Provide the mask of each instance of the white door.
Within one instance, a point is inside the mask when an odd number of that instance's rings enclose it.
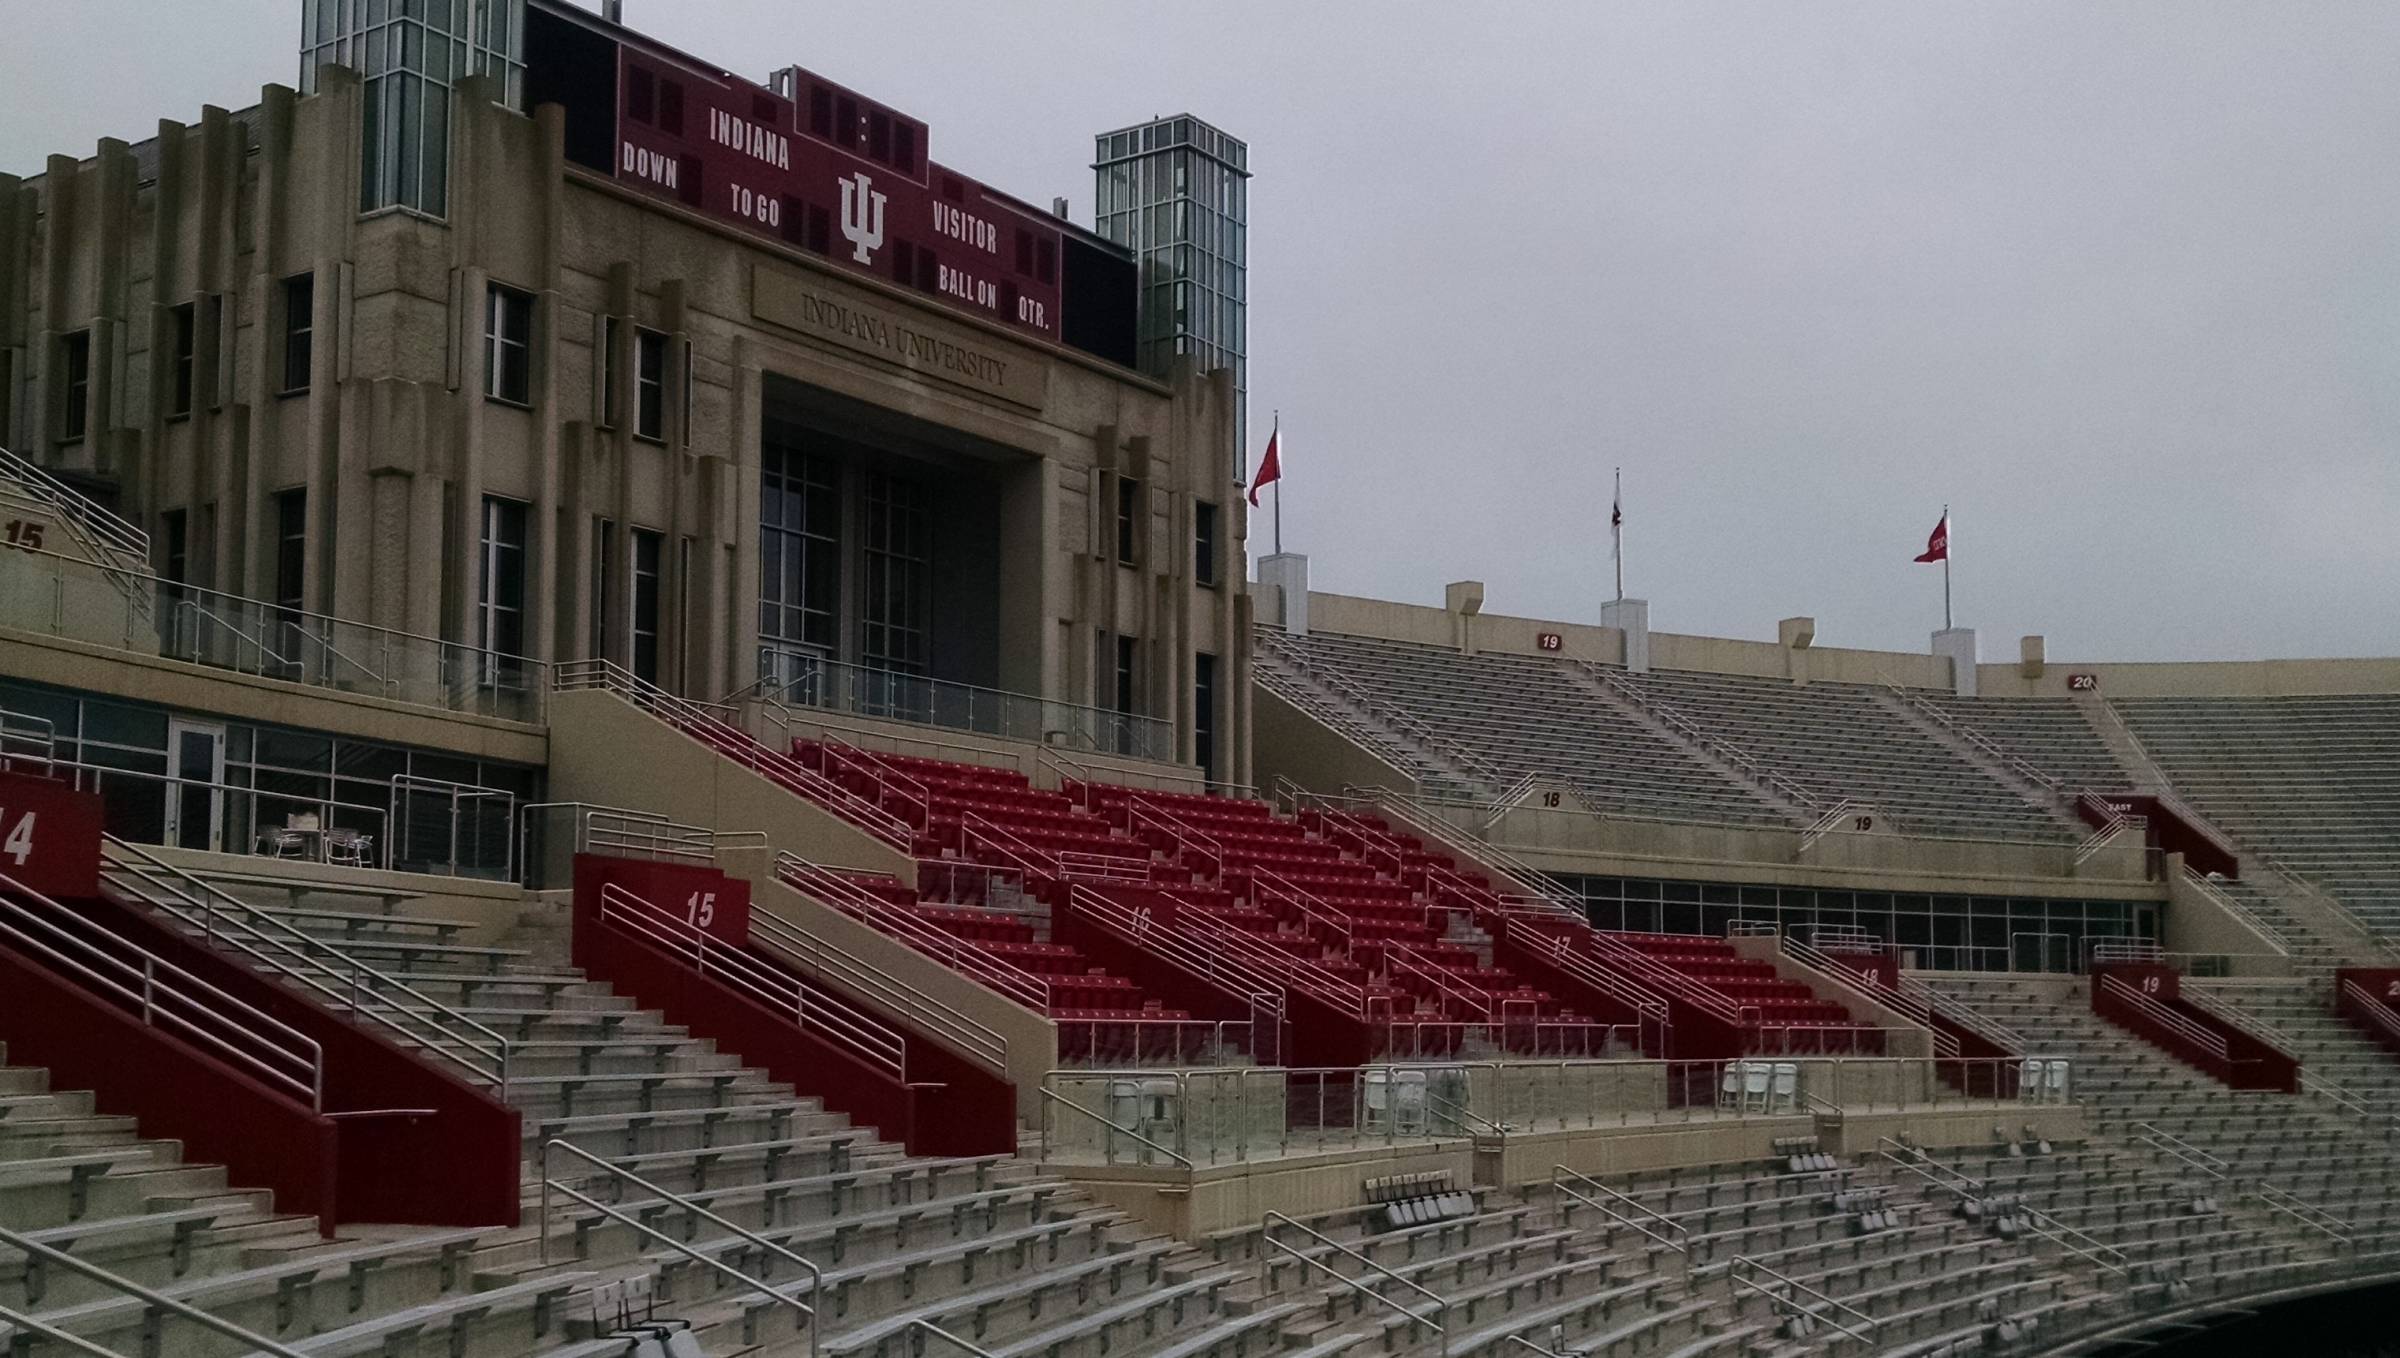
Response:
[[[224,786],[226,731],[224,725],[173,719],[169,726],[169,794],[166,809],[165,838],[169,844],[188,849],[221,850],[224,846]]]

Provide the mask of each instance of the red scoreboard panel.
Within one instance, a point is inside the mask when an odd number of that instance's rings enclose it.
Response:
[[[1054,341],[1060,338],[1062,237],[1054,218],[929,161],[925,125],[794,67],[775,73],[776,90],[626,43],[618,43],[615,177],[628,186],[812,251],[844,268],[931,295],[948,305]]]

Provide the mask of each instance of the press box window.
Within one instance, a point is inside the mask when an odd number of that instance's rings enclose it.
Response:
[[[282,285],[284,329],[282,391],[285,395],[308,391],[313,358],[313,274],[301,274],[285,279]]]
[[[532,295],[494,283],[488,290],[486,336],[486,395],[492,399],[518,405],[530,404],[530,347],[533,300]]]

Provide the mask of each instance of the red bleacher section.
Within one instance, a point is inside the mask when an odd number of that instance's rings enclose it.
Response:
[[[827,784],[838,792],[814,798],[841,815],[863,806],[909,827],[921,888],[858,873],[795,883],[1059,1020],[1063,1060],[1194,1059],[1237,1045],[1252,1058],[1315,1066],[1479,1052],[1551,1056],[1652,1055],[1710,1059],[1757,1051],[1863,1051],[1875,1045],[1875,1031],[1721,941],[1675,935],[1603,935],[1554,903],[1503,894],[1482,873],[1375,816],[1320,809],[1287,816],[1264,802],[1077,781],[1046,791],[1013,770],[859,750],[837,741],[795,741],[791,761],[812,775],[796,792]],[[1280,991],[1282,1022],[1262,1023],[1256,991]]]

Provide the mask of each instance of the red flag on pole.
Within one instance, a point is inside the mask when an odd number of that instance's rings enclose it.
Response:
[[[1258,507],[1260,492],[1269,484],[1279,481],[1281,476],[1278,450],[1279,440],[1279,422],[1271,435],[1248,493],[1248,504],[1254,508]]]
[[[1915,562],[1921,563],[1944,562],[1948,561],[1949,525],[1946,511],[1929,537],[1926,550],[1914,558]]]

